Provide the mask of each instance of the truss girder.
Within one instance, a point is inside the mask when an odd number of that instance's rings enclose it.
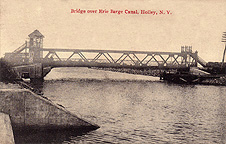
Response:
[[[190,56],[190,54],[166,52],[151,52],[143,53],[145,52],[125,51],[114,51],[98,50],[100,51],[94,50],[77,50],[71,51],[60,49],[59,51],[56,49],[52,49],[51,51],[48,49],[43,49],[43,51],[48,51],[48,52],[45,57],[45,59],[49,59],[50,55],[57,57],[53,60],[55,61],[70,62],[76,61],[75,62],[79,60],[80,62],[82,61],[88,63],[98,63],[118,65],[126,65],[147,66],[170,66],[174,65],[179,66],[183,65],[184,66],[189,66],[193,64],[197,63],[197,60],[193,57]],[[57,53],[59,53],[68,52],[72,53],[67,57],[65,58],[60,57]],[[77,54],[78,59],[73,59]],[[117,53],[117,57],[115,56]],[[92,55],[92,57],[89,56]]]

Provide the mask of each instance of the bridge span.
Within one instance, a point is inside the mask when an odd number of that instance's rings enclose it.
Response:
[[[197,64],[205,65],[205,63],[199,61],[197,53],[198,52],[192,53],[191,47],[182,47],[182,52],[162,52],[140,51],[130,51],[108,50],[98,50],[76,49],[56,49],[44,48],[40,51],[47,52],[46,56],[40,60],[44,65],[55,67],[103,67],[126,68],[150,68],[154,67],[163,68],[180,68],[193,66],[197,66]],[[58,55],[58,53],[66,53],[70,52],[71,54],[67,57],[63,57]]]
[[[206,62],[199,57],[197,51],[193,52],[191,46],[182,46],[180,52],[164,52],[142,51],[133,51],[111,50],[78,49],[52,48],[43,48],[43,40],[44,36],[37,30],[28,35],[29,37],[29,41],[27,41],[21,46],[11,53],[5,53],[5,59],[14,66],[15,71],[22,77],[35,78],[43,78],[46,74],[45,70],[48,71],[47,68],[62,67],[88,67],[111,68],[121,68],[144,69],[176,69],[183,68],[196,67],[200,65],[204,67],[206,66]]]

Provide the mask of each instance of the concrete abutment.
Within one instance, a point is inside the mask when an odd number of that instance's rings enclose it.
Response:
[[[55,104],[49,100],[46,99],[28,90],[24,89],[0,89],[0,111],[5,113],[9,115],[11,120],[13,129],[17,130],[20,129],[27,130],[32,129],[37,130],[68,129],[72,129],[80,131],[81,130],[94,130],[99,128],[99,126],[90,122],[81,119],[64,108]]]

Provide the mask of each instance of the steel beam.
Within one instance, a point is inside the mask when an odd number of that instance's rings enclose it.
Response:
[[[160,54],[164,55],[175,54],[181,54],[178,52],[160,52],[144,51],[127,51],[123,50],[125,51],[117,50],[101,50],[85,49],[71,49],[55,48],[43,48],[39,50],[42,51],[49,51],[64,52],[84,52],[99,53],[99,52],[104,53],[126,53],[130,54],[134,53],[139,54],[156,54],[156,55]]]

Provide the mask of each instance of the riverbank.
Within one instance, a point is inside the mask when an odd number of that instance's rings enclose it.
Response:
[[[138,75],[144,75],[148,76],[161,77],[161,74],[164,73],[164,70],[156,69],[138,70],[140,69],[132,69],[126,68],[128,69],[121,68],[115,69],[117,68],[93,68],[95,69],[107,71],[111,71],[116,72],[126,73]],[[204,81],[194,83],[194,84],[209,85],[215,85],[226,86],[226,77],[225,75],[221,75],[221,76],[218,77],[220,78],[214,78],[208,79],[202,80]],[[176,73],[176,70],[171,70],[172,73]]]
[[[139,69],[123,68],[92,68],[95,69],[109,71],[124,73],[139,75],[144,75],[149,76],[160,77],[160,73],[164,71],[163,70],[157,69]]]

